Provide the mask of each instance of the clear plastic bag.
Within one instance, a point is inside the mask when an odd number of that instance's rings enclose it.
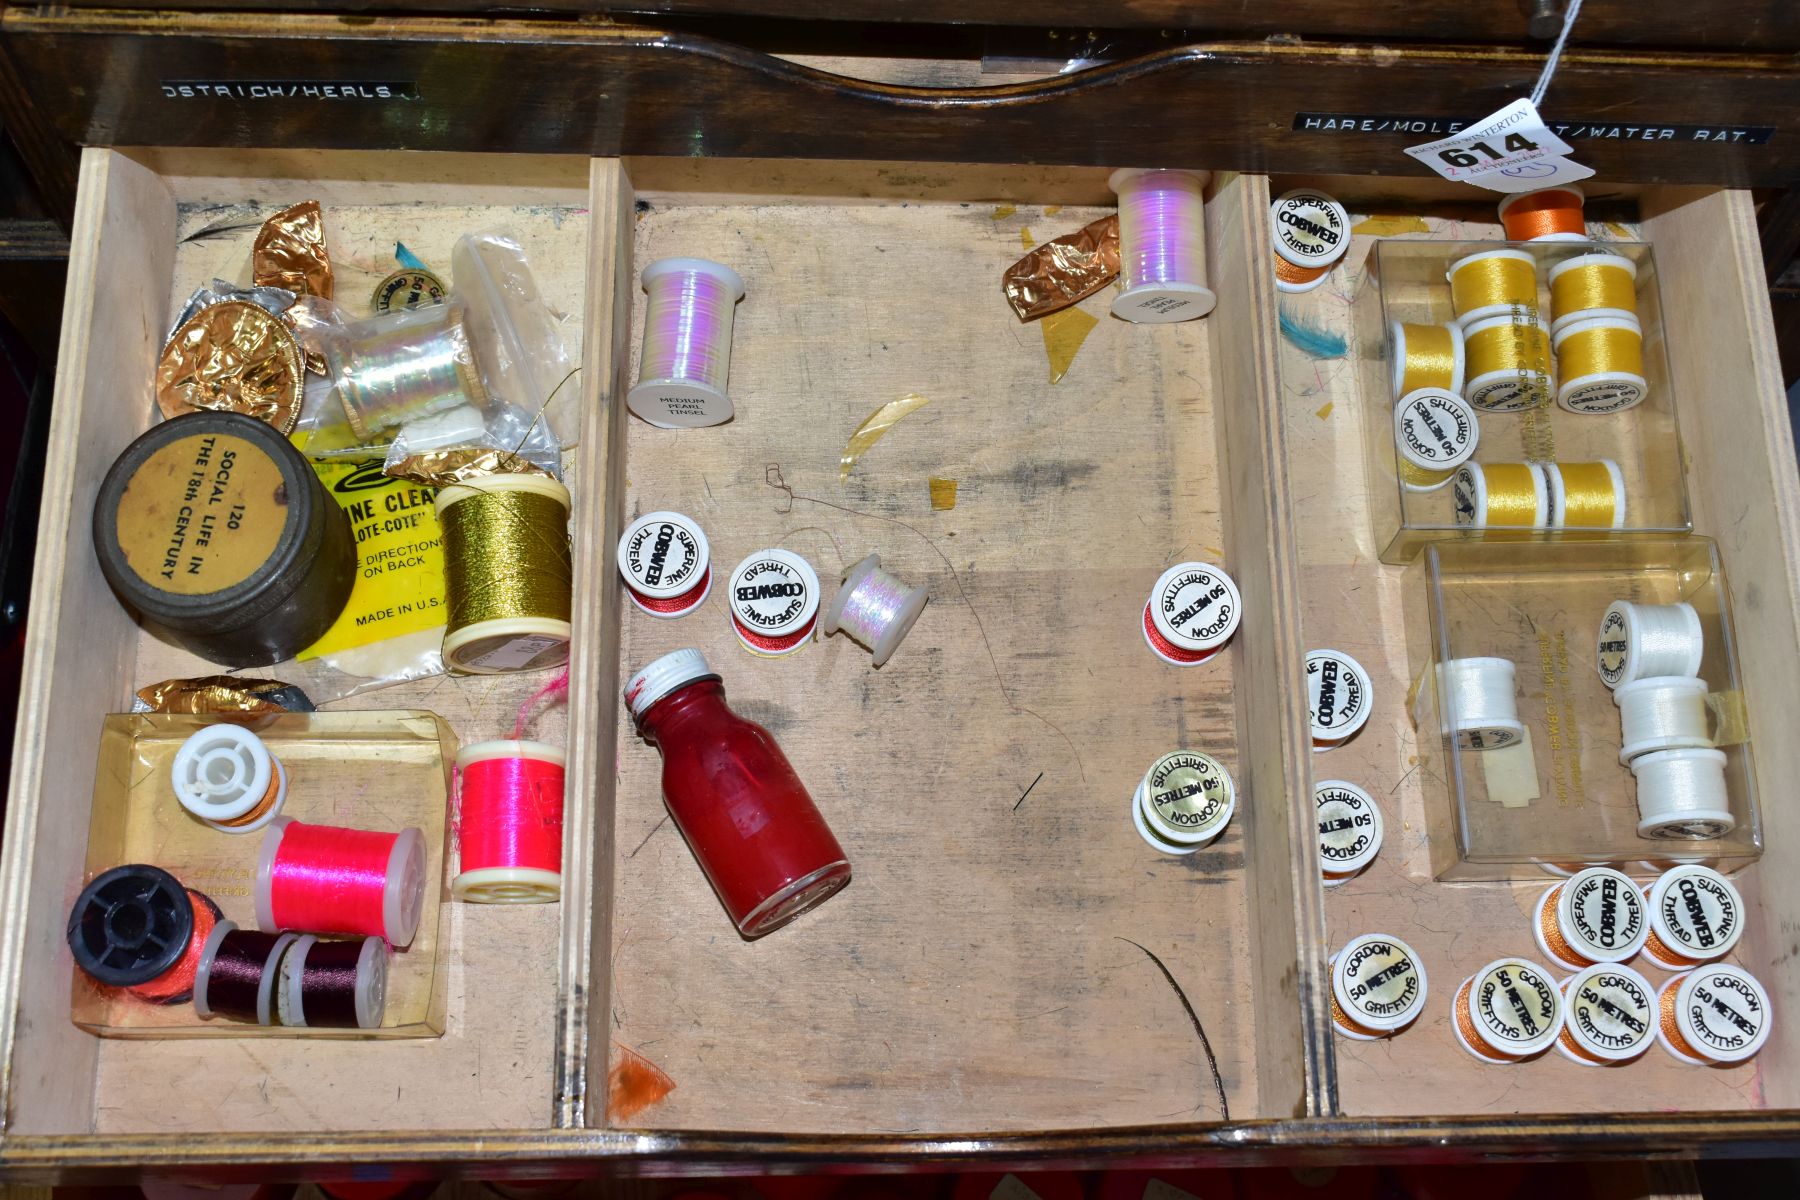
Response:
[[[554,312],[545,301],[518,240],[506,232],[486,232],[462,236],[452,250],[451,265],[455,295],[468,307],[467,323],[484,383],[492,398],[517,406],[530,418],[540,414],[559,447],[574,446],[580,438],[581,414],[578,389],[565,385],[578,364],[562,333],[569,317]]]

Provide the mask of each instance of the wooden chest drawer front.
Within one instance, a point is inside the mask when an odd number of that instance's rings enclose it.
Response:
[[[6,9],[0,28],[35,104],[68,140],[84,145],[299,146],[338,148],[1110,164],[1122,153],[1208,169],[1423,173],[1402,151],[1527,93],[1544,61],[1539,50],[1475,46],[1197,42],[1082,71],[982,88],[859,82],[699,35],[553,19],[480,21],[427,17],[344,19],[324,15],[187,13],[152,17],[117,12]],[[1780,186],[1800,177],[1799,69],[1791,57],[1576,49],[1567,54],[1545,104],[1583,160],[1609,179]]]

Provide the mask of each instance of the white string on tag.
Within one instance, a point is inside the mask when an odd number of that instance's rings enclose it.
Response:
[[[1570,0],[1561,31],[1552,47],[1548,58],[1529,97],[1530,102],[1534,108],[1539,105],[1556,70],[1582,4],[1583,0]]]

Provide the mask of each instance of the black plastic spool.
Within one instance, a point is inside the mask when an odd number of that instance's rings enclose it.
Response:
[[[171,970],[187,950],[194,927],[193,905],[183,885],[165,870],[145,864],[128,864],[104,872],[84,888],[70,912],[66,937],[78,967],[99,983],[116,987],[130,987],[148,983]]]

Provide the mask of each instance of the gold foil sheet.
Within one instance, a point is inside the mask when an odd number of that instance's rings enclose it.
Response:
[[[388,464],[384,469],[384,474],[410,480],[431,487],[442,487],[494,474],[533,474],[549,477],[549,472],[516,453],[497,449],[455,448],[410,456]]]
[[[300,689],[279,680],[216,676],[164,680],[138,689],[136,712],[206,715],[234,715],[257,716],[287,711],[310,712],[315,707]]]
[[[312,295],[331,300],[333,291],[333,272],[325,237],[321,210],[318,201],[308,200],[278,212],[265,220],[255,240],[253,250],[253,277],[256,285],[281,287],[300,295]]]
[[[1070,306],[1100,290],[1117,277],[1120,267],[1118,220],[1116,214],[1109,214],[1071,233],[1037,246],[1003,273],[1003,291],[1021,321],[1034,320]]]
[[[165,346],[155,376],[157,404],[166,418],[197,410],[238,412],[263,421],[284,433],[291,432],[299,414],[304,391],[305,364],[299,344],[289,327],[266,309],[246,300],[225,300],[199,309],[178,327]]]

